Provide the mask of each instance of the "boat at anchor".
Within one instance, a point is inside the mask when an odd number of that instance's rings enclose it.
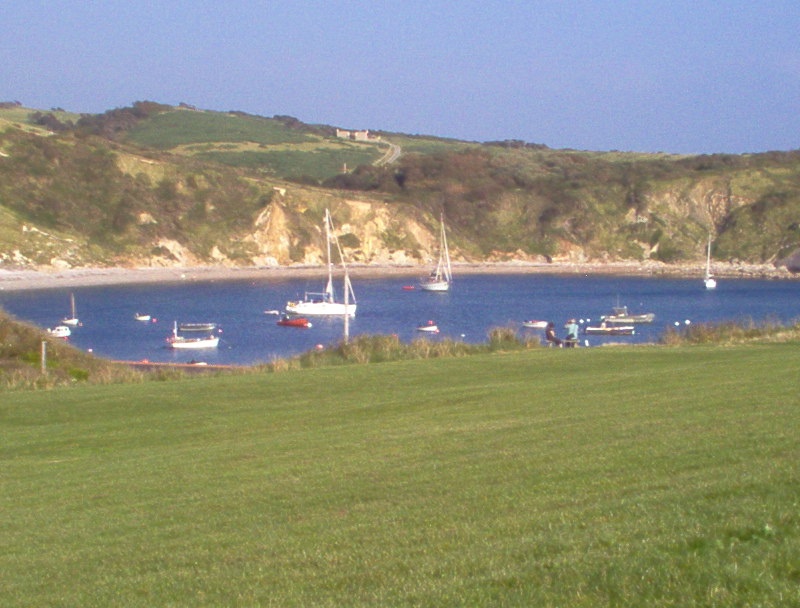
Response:
[[[211,322],[190,322],[186,323],[181,323],[178,328],[182,331],[197,332],[208,332],[212,331],[217,328],[217,323]]]
[[[655,313],[645,313],[633,314],[629,313],[627,306],[617,306],[612,308],[612,314],[603,316],[600,319],[607,324],[618,324],[627,325],[641,323],[651,323],[655,318]]]
[[[58,325],[53,328],[48,328],[47,331],[49,335],[56,338],[60,338],[67,339],[71,334],[71,330],[68,326],[64,325]]]
[[[709,233],[707,248],[707,260],[704,281],[705,288],[708,290],[716,289],[717,285],[717,281],[716,280],[711,272],[711,247],[712,243],[711,236]]]
[[[447,242],[443,214],[440,220],[440,236],[439,257],[438,262],[436,267],[429,276],[422,279],[419,284],[420,288],[425,291],[438,292],[442,292],[449,291],[452,281],[452,272],[448,246]]]
[[[168,347],[175,349],[193,349],[216,348],[219,342],[219,337],[211,335],[204,337],[199,337],[189,338],[178,334],[178,324],[174,323],[172,336],[168,337],[166,340]]]
[[[67,326],[74,327],[80,325],[80,321],[77,317],[75,300],[74,293],[70,293],[70,316],[66,317],[62,320],[62,324]]]
[[[635,327],[632,325],[607,325],[603,323],[599,326],[587,326],[583,329],[585,334],[594,335],[609,335],[613,336],[626,335],[633,335],[635,332]]]
[[[429,320],[428,322],[417,327],[417,331],[429,333],[439,333],[439,329],[437,324],[433,320]]]
[[[307,318],[303,317],[293,317],[288,315],[284,315],[275,323],[280,326],[288,327],[307,328],[311,328],[312,324]]]
[[[288,302],[284,308],[287,313],[303,316],[342,316],[355,317],[357,304],[339,242],[334,233],[332,221],[329,210],[325,209],[325,227],[327,251],[328,279],[323,292],[306,292],[302,300]],[[335,243],[344,273],[343,287],[344,295],[344,302],[336,302],[333,284],[333,266],[331,260],[331,241]]]
[[[527,320],[522,322],[522,326],[526,328],[535,329],[546,329],[549,322],[542,320]]]

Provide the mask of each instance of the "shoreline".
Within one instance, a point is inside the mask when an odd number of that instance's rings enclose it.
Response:
[[[235,267],[213,266],[184,267],[90,268],[23,270],[0,270],[0,291],[16,291],[114,285],[167,283],[189,281],[251,280],[276,278],[317,277],[326,276],[325,266],[298,266]],[[628,262],[608,263],[535,263],[514,261],[509,262],[455,263],[453,269],[455,274],[529,274],[662,277],[703,279],[704,267],[696,265],[673,265],[649,262],[645,263]],[[720,263],[713,266],[716,278],[800,280],[800,274],[793,274],[784,268],[777,268],[771,265],[737,265]],[[365,265],[349,264],[350,278],[421,277],[429,270],[421,266]]]

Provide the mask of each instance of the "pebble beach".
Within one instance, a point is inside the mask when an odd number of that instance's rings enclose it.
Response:
[[[278,266],[256,267],[201,266],[197,267],[168,267],[43,269],[31,270],[0,269],[0,289],[9,291],[128,284],[145,284],[188,281],[254,280],[269,278],[289,278],[323,276],[326,272],[325,266]],[[562,274],[636,276],[703,277],[705,267],[698,265],[673,265],[649,262],[645,263],[628,262],[612,263],[569,263],[488,262],[484,263],[458,263],[453,265],[454,274]],[[737,265],[720,263],[714,265],[715,276],[722,278],[799,279],[800,274],[792,274],[784,268],[777,268],[772,265]],[[368,277],[417,277],[425,274],[429,267],[414,266],[361,265],[353,264],[348,266],[351,278]]]

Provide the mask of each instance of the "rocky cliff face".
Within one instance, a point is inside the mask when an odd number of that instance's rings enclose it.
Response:
[[[635,187],[620,181],[587,180],[553,192],[511,187],[466,199],[449,191],[408,193],[355,192],[286,183],[222,172],[170,166],[163,160],[154,161],[120,153],[115,166],[121,172],[101,179],[90,205],[82,180],[60,176],[73,189],[71,207],[65,209],[57,195],[67,187],[59,182],[50,193],[48,180],[33,180],[29,189],[11,190],[18,180],[6,179],[10,193],[3,200],[12,200],[30,190],[31,207],[40,214],[7,209],[0,200],[0,267],[65,269],[87,266],[279,266],[324,264],[326,245],[321,221],[326,208],[331,210],[341,246],[349,263],[404,266],[432,265],[438,253],[438,208],[446,208],[451,259],[463,262],[556,262],[577,264],[622,262],[697,263],[704,261],[708,234],[714,237],[714,260],[721,263],[796,264],[794,253],[800,243],[793,172],[762,169],[714,174],[687,172]],[[62,209],[57,223],[52,209]],[[35,171],[21,172],[29,178]]]
[[[315,223],[312,218],[321,218],[325,202],[330,203],[337,237],[348,261],[361,264],[414,265],[426,262],[430,256],[426,252],[436,251],[438,240],[430,228],[404,213],[409,210],[401,205],[390,205],[380,202],[346,199],[334,201],[316,201],[311,205],[293,201],[291,194],[283,194],[280,201],[275,201],[262,211],[256,219],[253,232],[243,237],[244,241],[253,245],[256,251],[252,260],[255,265],[287,265],[292,264],[317,265],[326,263],[326,244],[321,219]]]

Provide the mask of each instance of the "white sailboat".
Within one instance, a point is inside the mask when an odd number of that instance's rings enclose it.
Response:
[[[325,210],[325,225],[327,252],[328,278],[323,292],[306,292],[302,300],[287,302],[284,310],[288,313],[303,316],[338,316],[355,317],[357,305],[355,296],[338,239],[335,235],[329,209]],[[335,243],[344,273],[343,287],[344,297],[344,302],[337,302],[333,285],[333,265],[331,261],[331,241]]]
[[[70,316],[62,319],[62,324],[73,327],[78,326],[80,323],[76,313],[76,307],[74,293],[71,293],[70,296],[71,307],[70,311]]]
[[[423,278],[420,282],[420,288],[426,291],[441,292],[449,291],[452,280],[452,274],[451,265],[446,235],[444,220],[442,215],[440,219],[440,238],[439,259],[436,267],[428,277]]]
[[[711,235],[709,234],[707,249],[707,260],[705,276],[704,281],[705,288],[708,290],[714,290],[717,286],[717,281],[713,276],[711,272],[711,243],[712,245]]]

